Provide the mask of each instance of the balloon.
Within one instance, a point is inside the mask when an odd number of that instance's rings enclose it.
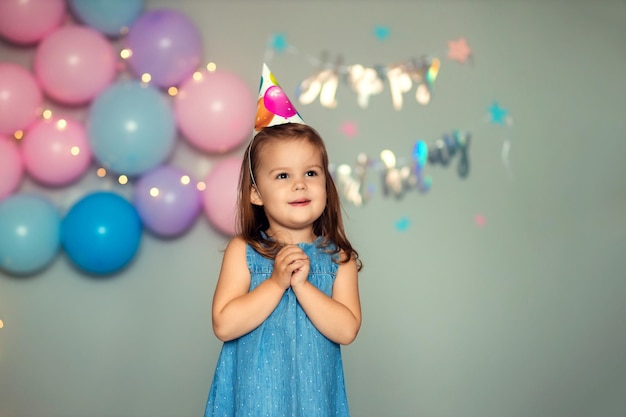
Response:
[[[109,274],[118,270],[127,265],[133,258],[140,245],[142,228],[141,221],[135,208],[124,198],[114,193],[98,191],[87,195],[72,206],[61,223],[61,243],[71,261],[80,268],[90,273],[100,275]]]
[[[42,40],[35,51],[34,64],[34,71],[45,93],[52,99],[64,104],[77,105],[89,102],[112,82],[116,74],[116,57],[114,49],[106,38],[98,32],[90,28],[81,26],[65,26],[55,31]]]
[[[65,185],[75,181],[84,174],[91,161],[91,153],[86,135],[86,130],[82,124],[72,119],[55,117],[51,119],[43,119],[32,125],[25,135],[22,141],[22,153],[26,171],[35,179],[43,184],[55,186]]]
[[[106,35],[113,37],[118,37],[128,30],[133,21],[141,14],[144,6],[144,0],[69,0],[69,5],[72,11],[80,21],[94,29]]]
[[[297,112],[289,99],[282,89],[281,87],[275,85],[269,87],[266,91],[263,98],[265,108],[271,112],[282,117],[288,118],[294,116]]]
[[[0,134],[0,201],[13,193],[21,182],[23,175],[23,163],[20,151],[18,145],[11,139]]]
[[[21,275],[30,274],[41,270],[51,262],[58,252],[60,244],[60,223],[61,219],[58,210],[46,199],[37,195],[25,194],[16,194],[0,202],[0,268],[12,273]]]
[[[263,96],[257,100],[257,109],[255,125],[255,130],[259,131],[263,128],[269,125],[275,115],[265,107]]]
[[[238,187],[239,176],[242,162],[242,158],[228,158],[217,163],[205,178],[206,188],[202,195],[204,211],[209,221],[221,232],[232,237],[235,233],[235,223],[237,207]]]
[[[88,116],[87,127],[88,137],[94,157],[107,168],[115,172],[130,175],[137,175],[156,167],[165,161],[173,149],[176,137],[176,129],[173,112],[168,102],[159,90],[136,81],[126,80],[114,84],[108,88],[93,101]]]
[[[174,109],[178,125],[183,134],[184,138],[199,149],[211,153],[222,153],[231,150],[250,138],[254,126],[256,105],[257,101],[250,90],[240,78],[228,72],[222,71],[209,72],[203,71],[199,77],[191,77],[182,84],[178,94],[175,98]]]
[[[64,0],[0,0],[0,36],[14,43],[22,45],[34,44],[61,25],[65,14],[65,5]]]
[[[201,36],[193,21],[179,11],[165,9],[158,9],[149,11],[141,15],[131,26],[126,41],[126,47],[132,51],[132,55],[128,59],[129,65],[133,73],[138,76],[147,73],[151,75],[151,82],[161,87],[176,86],[198,69],[202,51]]]
[[[135,186],[133,202],[138,211],[144,226],[158,236],[169,237],[180,235],[191,227],[201,210],[201,195],[197,188],[196,183],[191,181],[189,175],[183,170],[169,166],[163,166],[155,169],[142,176]]]
[[[43,103],[43,96],[36,79],[28,70],[17,64],[9,62],[4,62],[0,64],[0,134],[13,135],[16,131],[26,129],[36,118],[40,114]]]

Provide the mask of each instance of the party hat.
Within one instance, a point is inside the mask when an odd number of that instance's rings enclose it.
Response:
[[[299,114],[282,88],[280,87],[273,74],[264,62],[260,84],[259,97],[257,103],[257,110],[254,131],[256,133],[265,127],[288,123],[305,123]]]

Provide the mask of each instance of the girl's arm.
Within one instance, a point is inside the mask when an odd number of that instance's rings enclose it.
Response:
[[[350,344],[357,336],[361,323],[361,310],[358,283],[358,271],[354,258],[348,262],[340,264],[333,286],[332,297],[327,296],[308,281],[296,283],[292,281],[292,288],[305,312],[311,321],[320,332],[334,342],[345,345]]]
[[[278,304],[285,290],[276,279],[267,279],[253,290],[249,292],[250,280],[250,274],[246,260],[246,242],[242,239],[236,236],[229,243],[225,251],[212,305],[212,320],[214,333],[221,341],[228,341],[239,337],[258,327],[271,313]]]

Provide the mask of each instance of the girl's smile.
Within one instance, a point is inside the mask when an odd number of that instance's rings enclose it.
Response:
[[[299,199],[289,203],[290,205],[298,207],[308,205],[311,201],[312,200],[304,199]]]

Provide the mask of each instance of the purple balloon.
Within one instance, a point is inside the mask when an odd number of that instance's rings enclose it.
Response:
[[[167,9],[157,9],[145,13],[135,20],[131,26],[127,38],[127,47],[132,50],[132,54],[128,60],[132,72],[139,77],[145,73],[150,73],[152,82],[161,87],[177,86],[199,68],[202,49],[200,32],[192,20],[180,12]]]
[[[160,166],[142,176],[136,184],[133,201],[136,208],[145,227],[158,236],[165,237],[172,237],[182,234],[190,228],[201,211],[201,196],[196,184],[184,170],[169,166]]]

